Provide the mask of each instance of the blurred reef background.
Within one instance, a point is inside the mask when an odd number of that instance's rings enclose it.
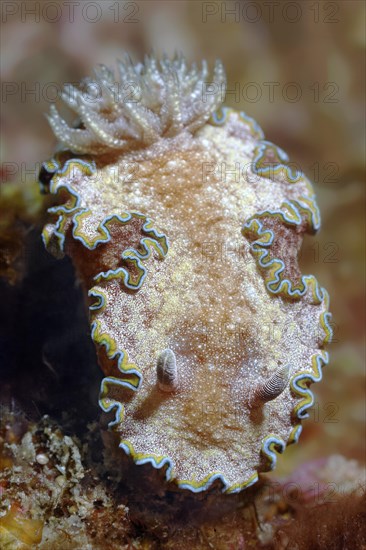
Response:
[[[354,0],[335,2],[264,2],[140,1],[2,2],[1,44],[0,251],[0,370],[1,381],[0,536],[5,548],[73,549],[134,548],[360,548],[366,543],[362,529],[361,503],[365,461],[364,386],[364,323],[365,77],[365,2]],[[314,183],[323,223],[319,235],[305,240],[301,257],[302,272],[313,273],[330,294],[334,338],[328,349],[331,359],[322,383],[314,386],[315,406],[305,422],[299,444],[287,449],[274,473],[265,475],[257,488],[230,500],[213,494],[204,499],[182,499],[143,469],[129,472],[128,483],[117,465],[121,457],[105,457],[102,439],[109,436],[99,428],[100,411],[97,402],[101,374],[90,337],[83,296],[69,259],[56,260],[45,251],[40,236],[51,198],[40,194],[37,178],[41,162],[52,156],[56,143],[44,115],[55,101],[64,83],[79,83],[99,62],[114,67],[114,61],[126,50],[136,61],[153,50],[157,55],[182,51],[191,61],[222,59],[228,77],[227,105],[255,117],[268,139],[283,148]],[[184,525],[179,521],[180,510],[192,510]],[[319,489],[310,495],[308,488],[313,485]]]

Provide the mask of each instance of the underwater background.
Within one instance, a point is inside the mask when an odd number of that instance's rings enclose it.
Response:
[[[328,490],[337,492],[345,479],[357,486],[365,460],[364,352],[365,162],[364,141],[365,121],[365,4],[359,1],[323,2],[248,2],[141,1],[59,2],[3,2],[1,9],[1,76],[0,299],[0,372],[1,378],[2,444],[21,445],[27,430],[44,430],[45,414],[67,435],[87,446],[99,431],[93,424],[101,418],[96,397],[102,376],[91,339],[81,291],[69,259],[54,260],[43,248],[40,236],[51,198],[40,194],[37,179],[41,161],[51,157],[57,144],[44,115],[55,101],[64,117],[70,116],[57,99],[64,83],[77,83],[100,62],[112,67],[125,50],[137,61],[147,53],[172,55],[181,50],[190,61],[221,59],[227,73],[228,89],[225,104],[254,118],[265,131],[266,139],[279,145],[313,182],[322,218],[322,228],[315,237],[305,237],[300,262],[302,273],[312,273],[329,292],[334,336],[328,347],[330,360],[321,383],[314,386],[315,404],[304,424],[299,444],[290,447],[278,459],[277,471],[265,475],[270,479],[295,481],[294,471],[311,478],[313,470],[333,460],[326,477]],[[148,547],[246,548],[243,532],[232,519],[239,538],[233,542],[212,533],[181,547],[172,533],[161,530],[162,516],[150,517],[147,505],[121,537],[109,544],[109,548]],[[104,541],[58,542],[48,526],[47,541],[39,548],[106,548]],[[272,533],[256,542],[260,547],[296,548]],[[5,526],[14,536],[7,548],[26,548],[41,542],[30,535],[17,542],[14,527]],[[4,450],[0,468],[6,471],[20,460],[17,450]],[[13,491],[20,485],[7,475],[0,492]],[[139,501],[131,488],[126,488],[125,506]],[[93,500],[106,502],[107,496],[95,496],[99,489],[93,489]],[[37,474],[22,464],[27,476],[37,479]],[[123,515],[118,528],[128,524],[127,515]],[[103,452],[89,445],[88,454]],[[306,548],[299,534],[298,548]],[[334,548],[352,548],[336,542]],[[163,508],[165,504],[154,501],[154,506]]]

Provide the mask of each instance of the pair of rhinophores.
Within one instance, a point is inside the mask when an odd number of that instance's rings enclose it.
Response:
[[[217,61],[211,78],[205,61],[199,69],[180,56],[146,59],[136,65],[127,57],[118,63],[118,76],[102,65],[95,70],[95,78],[64,94],[64,99],[78,117],[75,127],[69,126],[52,106],[49,121],[62,146],[53,159],[42,164],[41,182],[59,199],[42,234],[46,247],[58,257],[68,253],[89,296],[91,332],[104,373],[99,400],[101,408],[112,416],[110,428],[118,434],[121,448],[138,464],[151,463],[181,488],[199,493],[219,479],[223,492],[234,493],[257,482],[259,472],[275,467],[277,453],[299,439],[301,423],[314,399],[308,385],[321,379],[328,355],[323,348],[331,336],[327,294],[312,275],[301,275],[297,259],[304,233],[316,233],[321,223],[312,186],[302,172],[289,167],[286,153],[265,139],[261,128],[245,113],[222,107],[225,72]],[[123,85],[129,82],[138,90],[138,100],[126,102]],[[84,89],[92,82],[100,93],[92,102]]]
[[[261,406],[265,403],[274,399],[282,393],[288,384],[290,376],[290,365],[286,365],[276,370],[275,372],[265,383],[258,386],[253,393],[253,397],[252,406]],[[157,360],[157,379],[159,387],[162,391],[169,392],[177,391],[179,384],[178,372],[175,354],[172,350],[167,349],[162,351]]]

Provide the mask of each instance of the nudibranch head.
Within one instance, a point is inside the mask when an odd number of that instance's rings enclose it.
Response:
[[[208,99],[202,96],[208,69],[187,68],[183,57],[158,62],[152,57],[135,66],[127,61],[120,66],[121,81],[137,79],[141,92],[141,102],[129,106],[113,96],[113,74],[104,67],[96,72],[103,92],[98,104],[87,109],[80,90],[69,103],[82,119],[78,129],[71,129],[54,113],[50,122],[66,150],[43,165],[43,181],[49,181],[50,192],[59,196],[59,205],[50,209],[55,221],[46,225],[43,234],[45,244],[53,253],[70,255],[89,294],[92,335],[105,376],[100,390],[100,407],[114,416],[109,426],[120,436],[120,447],[139,464],[149,463],[165,470],[167,479],[174,480],[179,487],[196,492],[205,490],[216,480],[221,480],[223,491],[236,492],[258,481],[258,472],[274,468],[277,453],[299,438],[301,423],[314,399],[308,385],[322,378],[322,368],[329,358],[323,347],[330,338],[328,295],[312,275],[301,275],[297,259],[304,233],[315,233],[321,224],[311,184],[303,174],[289,166],[285,152],[265,140],[261,129],[249,116],[219,106],[224,75],[221,64],[216,65]],[[77,151],[88,154],[75,158]]]

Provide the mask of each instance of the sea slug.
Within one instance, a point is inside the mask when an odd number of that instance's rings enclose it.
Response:
[[[88,295],[92,335],[105,376],[100,388],[100,407],[112,416],[110,426],[120,437],[120,447],[138,464],[151,463],[181,488],[199,493],[219,479],[224,492],[235,493],[257,482],[259,472],[275,467],[277,453],[298,439],[306,412],[314,400],[308,385],[320,379],[329,355],[323,349],[331,337],[327,294],[312,275],[301,274],[297,260],[304,233],[316,233],[321,223],[312,186],[304,174],[289,165],[286,153],[268,141],[255,121],[242,112],[223,107],[225,72],[219,61],[210,77],[205,61],[200,69],[188,65],[181,54],[171,58],[146,57],[143,63],[135,64],[127,57],[118,63],[119,78],[105,66],[97,67],[94,80],[85,80],[79,89],[66,88],[63,98],[79,118],[71,128],[52,106],[49,121],[62,146],[53,159],[42,164],[40,179],[43,188],[58,197],[58,204],[49,210],[51,217],[42,234],[47,249],[57,256],[69,255]],[[92,99],[86,89],[92,83],[98,92]],[[126,99],[126,83],[134,90]]]

